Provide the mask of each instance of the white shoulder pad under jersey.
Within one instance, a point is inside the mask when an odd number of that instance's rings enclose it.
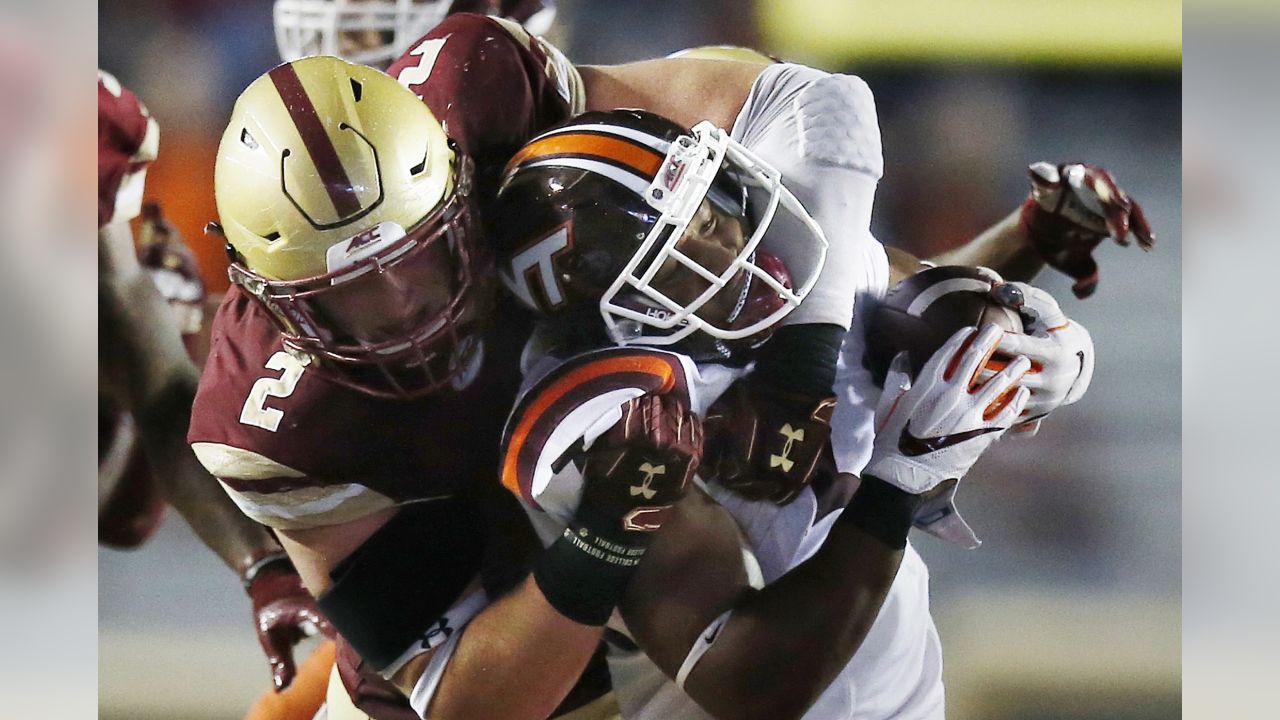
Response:
[[[887,282],[888,267],[883,248],[870,233],[870,219],[876,186],[883,173],[883,155],[874,99],[868,85],[857,76],[829,73],[800,65],[779,63],[769,66],[759,74],[731,132],[734,138],[780,170],[784,185],[793,192],[822,228],[830,245],[822,274],[806,301],[785,319],[783,324],[830,323],[849,328],[855,295]],[[816,261],[796,239],[804,236],[798,221],[778,215],[765,238],[763,245],[786,263],[795,276],[805,276]]]
[[[646,393],[671,393],[683,399],[698,416],[744,371],[717,365],[697,366],[685,355],[644,348],[609,348],[579,355],[532,379],[509,416],[502,444],[502,479],[505,486],[520,498],[545,544],[555,539],[576,511],[582,491],[582,478],[575,460],[592,441],[621,418],[621,404]]]

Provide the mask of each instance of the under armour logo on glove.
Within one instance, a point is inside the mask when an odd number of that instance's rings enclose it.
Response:
[[[796,429],[792,427],[790,423],[786,423],[778,431],[786,440],[781,454],[770,454],[770,468],[781,467],[784,472],[790,472],[795,462],[789,458],[794,443],[803,441],[805,437],[805,432],[803,428]]]
[[[650,500],[656,495],[657,491],[651,488],[652,483],[656,475],[666,475],[666,465],[659,465],[655,466],[646,461],[640,465],[639,471],[644,474],[644,478],[640,486],[630,486],[630,496],[643,495],[646,500]]]

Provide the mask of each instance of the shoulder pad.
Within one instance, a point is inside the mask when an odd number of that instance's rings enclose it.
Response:
[[[799,123],[803,156],[819,161],[866,172],[879,179],[883,174],[883,160],[881,138],[873,95],[867,83],[855,75],[831,74],[816,80],[801,92],[795,102]]]
[[[613,424],[621,415],[620,407],[627,400],[648,393],[677,393],[689,402],[689,377],[694,367],[685,356],[650,349],[612,348],[585,354],[568,361],[546,375],[522,396],[508,420],[502,443],[502,480],[505,487],[535,507],[540,507],[536,498],[545,490],[553,475],[588,443]]]

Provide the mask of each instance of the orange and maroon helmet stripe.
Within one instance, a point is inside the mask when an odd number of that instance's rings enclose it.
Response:
[[[570,412],[589,400],[614,390],[636,388],[649,393],[674,393],[686,402],[690,401],[683,368],[676,356],[669,353],[619,348],[613,348],[587,354],[570,361],[539,387],[527,394],[509,418],[502,446],[502,483],[513,493],[538,508],[531,486],[538,460],[552,433]]]
[[[322,183],[340,218],[345,218],[361,210],[359,199],[351,182],[315,108],[292,65],[285,64],[272,69],[269,74],[289,113],[319,174]]]
[[[656,176],[664,158],[662,154],[650,147],[626,138],[593,132],[569,132],[549,135],[530,143],[518,152],[507,165],[504,174],[509,174],[524,163],[540,159],[569,156],[598,160],[623,168],[650,180]]]

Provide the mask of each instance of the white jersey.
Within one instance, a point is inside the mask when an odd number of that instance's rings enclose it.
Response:
[[[838,402],[833,421],[833,446],[840,470],[857,474],[869,459],[875,403],[879,394],[862,363],[865,308],[888,291],[888,257],[869,231],[871,207],[883,164],[873,98],[863,80],[797,65],[776,64],[762,71],[733,127],[732,136],[779,169],[786,184],[823,228],[832,246],[818,285],[786,322],[830,323],[849,328],[839,360],[836,391]],[[687,393],[690,407],[700,415],[742,372],[714,365],[695,366],[688,358],[670,353],[630,349],[606,351],[553,368],[555,361],[526,358],[525,368],[533,368],[513,420],[541,394],[556,401],[542,404],[562,421],[556,428],[508,427],[508,436],[526,441],[514,455],[508,447],[504,461],[504,482],[518,489],[543,543],[553,543],[576,510],[583,482],[573,463],[562,462],[569,450],[591,440],[617,420],[622,401],[663,385]],[[806,716],[815,719],[942,718],[941,647],[928,609],[928,572],[918,554],[910,546],[879,616],[858,652]],[[816,519],[818,501],[809,488],[788,506],[746,501],[714,484],[704,487],[734,518],[743,532],[764,583],[772,582],[818,550],[838,514]],[[615,692],[624,717],[634,720],[662,720],[710,717],[642,653],[610,648],[609,661]],[[787,243],[800,229],[772,225],[764,243],[801,275],[807,265]],[[649,371],[623,378],[621,356],[646,355]],[[593,372],[584,369],[600,359],[614,363],[619,373]],[[599,394],[586,392],[571,379],[593,378]],[[626,631],[616,615],[611,626]],[[774,222],[796,222],[778,215]]]
[[[830,245],[820,277],[803,304],[785,318],[782,324],[829,323],[848,329],[857,293],[887,287],[888,267],[884,249],[869,230],[876,185],[884,172],[881,143],[873,95],[865,82],[856,76],[829,73],[797,64],[774,64],[762,70],[733,126],[731,136],[780,171],[784,185],[797,197],[822,229]],[[779,212],[763,240],[764,247],[783,260],[795,276],[806,277],[816,262],[808,254],[809,245],[794,240],[806,236],[797,219]]]
[[[544,545],[554,543],[575,513],[582,493],[582,477],[571,457],[619,419],[621,402],[649,391],[677,392],[700,416],[743,371],[716,365],[695,365],[687,356],[644,348],[613,348],[585,354],[559,364],[545,359],[529,380],[508,426],[503,451],[504,482],[519,495]],[[861,648],[806,717],[830,720],[842,718],[942,718],[941,653],[928,606],[928,573],[918,554],[910,546],[882,610]],[[809,488],[788,506],[746,501],[712,483],[703,486],[739,524],[765,584],[771,582],[813,554],[823,542],[837,515],[833,513],[815,522],[817,499]],[[642,652],[611,648],[608,659],[616,697],[624,717],[633,720],[665,720],[710,717]],[[609,626],[626,634],[625,624],[615,615]]]

